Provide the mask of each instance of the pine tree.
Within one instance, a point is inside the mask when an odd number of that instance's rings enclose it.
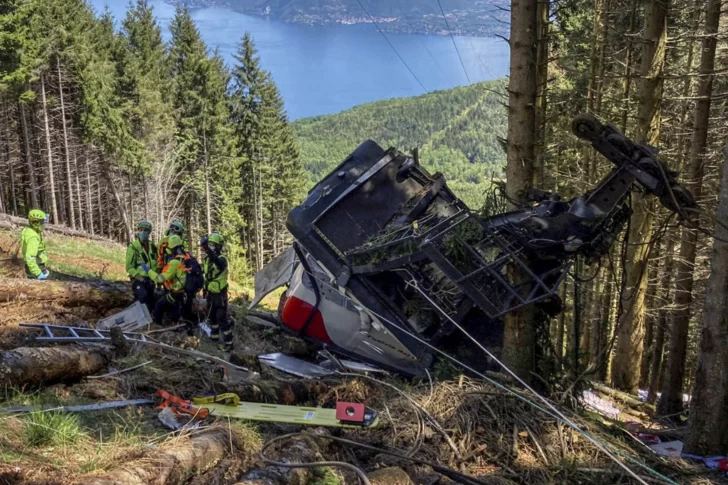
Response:
[[[285,112],[283,100],[269,73],[261,69],[259,59],[251,37],[247,32],[239,43],[235,66],[232,70],[233,84],[231,95],[231,120],[234,126],[237,143],[237,154],[241,157],[240,178],[243,190],[240,201],[240,213],[244,223],[242,241],[255,268],[260,269],[266,261],[282,251],[285,237],[284,222],[289,210],[301,199],[304,176],[299,151]]]

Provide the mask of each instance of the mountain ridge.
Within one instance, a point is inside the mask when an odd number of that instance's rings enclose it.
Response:
[[[499,8],[504,2],[500,0],[441,0],[443,11],[435,1],[424,3],[418,0],[366,0],[361,3],[357,0],[164,0],[173,5],[184,5],[190,8],[215,7],[227,8],[245,14],[263,16],[289,23],[301,23],[313,25],[319,25],[372,23],[372,18],[381,30],[391,32],[417,34],[494,36],[507,34],[507,11]],[[443,17],[444,10],[447,22]]]
[[[370,138],[386,148],[392,145],[405,153],[419,146],[421,163],[429,170],[443,172],[451,188],[473,208],[482,205],[482,196],[492,177],[502,177],[505,164],[505,154],[502,150],[500,141],[506,136],[507,114],[503,104],[507,80],[499,79],[447,90],[438,91],[415,97],[389,99],[363,104],[336,114],[299,119],[291,123],[299,141],[303,163],[309,177],[307,188],[328,173],[361,143]]]

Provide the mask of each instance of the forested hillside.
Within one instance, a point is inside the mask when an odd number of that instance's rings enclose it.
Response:
[[[31,208],[40,208],[51,214],[51,221],[125,242],[141,219],[152,221],[156,237],[160,237],[169,221],[184,220],[191,242],[214,230],[226,236],[235,276],[243,278],[281,250],[285,239],[284,219],[289,209],[300,200],[302,172],[298,150],[277,88],[269,74],[260,68],[253,41],[243,33],[234,65],[226,67],[218,54],[205,45],[186,8],[178,8],[170,26],[171,40],[165,44],[154,13],[146,0],[134,1],[116,32],[113,20],[108,13],[97,16],[83,0],[17,0],[3,3],[0,13],[0,211],[25,216]]]
[[[728,434],[718,430],[728,417],[726,309],[725,220],[717,201],[722,185],[722,212],[728,203],[726,161],[722,150],[727,140],[728,90],[725,2],[681,0],[561,0],[550,2],[527,0],[511,4],[507,193],[514,204],[527,205],[526,195],[531,186],[572,195],[591,189],[608,170],[603,158],[570,134],[573,116],[585,111],[609,121],[633,139],[646,141],[660,150],[660,157],[678,173],[701,207],[694,215],[676,214],[642,191],[634,191],[626,203],[632,217],[611,252],[599,261],[580,260],[560,293],[568,312],[560,318],[539,323],[532,308],[508,314],[505,321],[504,353],[507,365],[528,378],[537,367],[544,380],[555,374],[553,365],[569,379],[600,379],[626,392],[646,391],[659,416],[679,416],[685,414],[684,394],[693,394],[689,429],[683,450],[697,454],[726,453]]]
[[[208,0],[171,0],[170,3],[195,7],[209,6],[226,7],[246,14],[266,16],[280,21],[318,25],[368,23],[374,20],[383,31],[406,33],[421,33],[445,35],[451,33],[465,35],[478,35],[489,36],[507,33],[507,10],[503,8],[509,2],[501,0],[441,0],[442,11],[437,1],[406,0]]]
[[[362,105],[338,114],[298,120],[292,124],[300,144],[303,163],[309,175],[309,186],[331,170],[365,139],[372,139],[384,147],[394,146],[405,152],[419,146],[421,162],[430,170],[443,172],[450,186],[475,209],[482,204],[482,195],[490,178],[502,178],[505,158],[501,140],[505,137],[507,112],[503,104],[506,80],[497,80],[411,98],[386,100]]]

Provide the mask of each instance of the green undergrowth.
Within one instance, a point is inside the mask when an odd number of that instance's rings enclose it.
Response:
[[[67,393],[68,388],[52,387],[37,392],[7,391],[0,401],[0,409],[16,406],[33,406],[33,412],[0,414],[0,463],[35,466],[45,464],[74,473],[87,473],[108,470],[127,460],[142,456],[154,443],[166,439],[167,431],[154,426],[154,409],[135,407],[72,413],[55,410],[43,410],[44,407],[80,404],[88,404],[94,400]]]
[[[344,481],[338,473],[333,469],[329,467],[322,468],[318,468],[314,469],[314,476],[313,480],[309,481],[309,485],[344,485]]]

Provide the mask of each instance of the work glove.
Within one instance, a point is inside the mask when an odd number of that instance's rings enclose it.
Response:
[[[45,280],[47,279],[49,275],[49,271],[47,270],[42,271],[37,277],[38,280]]]
[[[147,275],[150,270],[149,266],[146,263],[142,263],[140,266],[140,268],[144,271],[145,275],[146,273]]]

